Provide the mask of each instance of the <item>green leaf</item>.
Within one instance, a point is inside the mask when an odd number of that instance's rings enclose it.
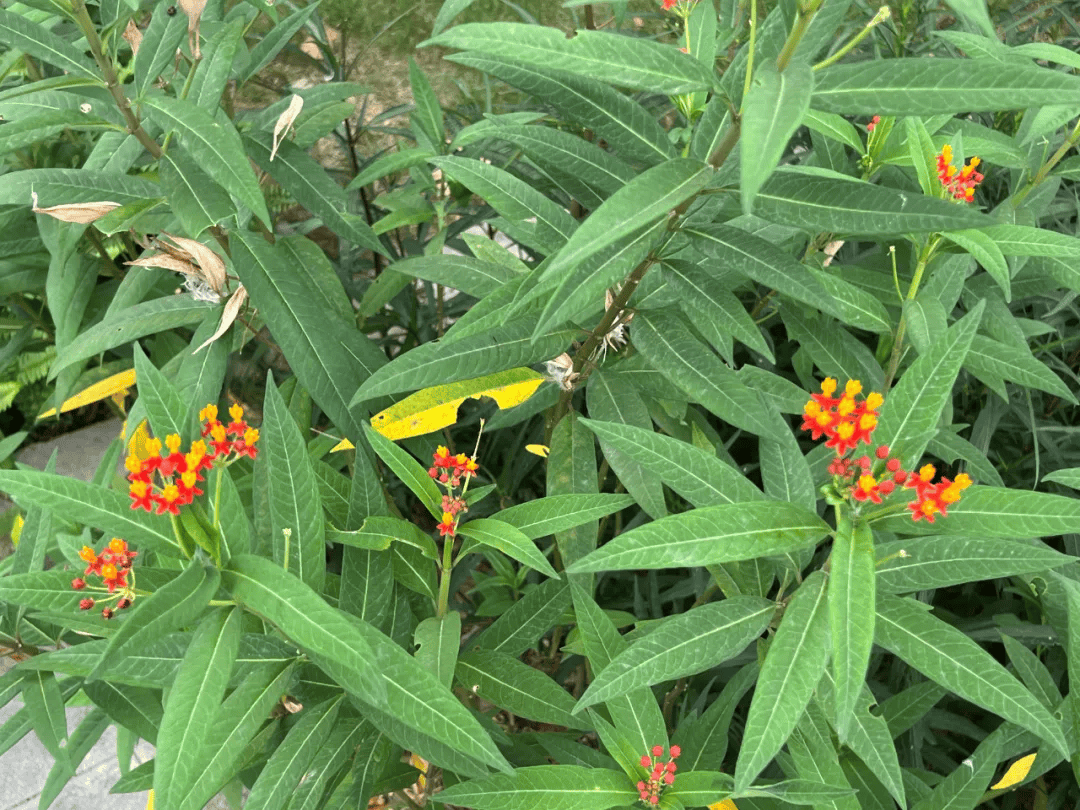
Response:
[[[741,199],[744,213],[749,214],[758,191],[763,183],[775,169],[783,155],[792,136],[801,124],[809,105],[814,85],[814,75],[809,63],[794,61],[781,73],[771,64],[765,63],[754,72],[748,95],[744,98],[740,141]]]
[[[943,807],[949,810],[973,810],[981,801],[991,782],[998,763],[1002,757],[1002,744],[1003,732],[1000,728],[985,738],[971,757],[964,760],[936,786],[931,794],[914,804],[912,810],[938,810]]]
[[[192,432],[189,428],[192,420],[186,404],[175,386],[147,357],[138,342],[134,346],[134,362],[140,400],[145,408],[153,436],[164,438],[170,434],[179,435],[188,445]]]
[[[360,386],[352,400],[354,405],[382,396],[476,377],[544,361],[559,355],[577,333],[573,330],[558,331],[532,342],[532,323],[520,321],[489,333],[461,339],[448,345],[437,341],[423,344],[399,356],[373,374]]]
[[[364,434],[375,451],[401,481],[415,494],[434,517],[441,518],[442,512],[441,505],[442,493],[439,487],[423,467],[405,450],[384,437],[365,423]]]
[[[238,84],[243,84],[261,71],[305,24],[309,18],[319,5],[319,0],[309,5],[299,8],[277,24],[268,32],[262,35],[256,45],[251,49],[247,65],[238,77]]]
[[[1080,239],[1071,235],[1036,227],[1008,224],[998,224],[982,229],[981,233],[993,240],[1003,254],[1014,256],[1043,256],[1065,258],[1080,256]]]
[[[576,729],[587,729],[591,726],[585,718],[573,714],[575,699],[549,676],[508,654],[486,650],[477,650],[461,654],[457,662],[456,677],[461,685],[495,705],[515,715],[537,722],[565,726]]]
[[[637,801],[637,793],[626,776],[618,772],[572,765],[518,767],[513,774],[498,774],[482,779],[460,783],[442,791],[440,795],[446,802],[482,810],[518,810],[522,808],[544,808],[548,810],[607,810],[607,808],[627,806]]]
[[[515,273],[504,266],[467,256],[460,256],[452,254],[439,254],[432,256],[413,256],[393,264],[393,269],[398,272],[453,288],[480,299],[515,278]]]
[[[160,188],[146,179],[103,170],[46,168],[8,172],[0,189],[0,205],[27,206],[32,191],[38,191],[40,206],[60,204],[109,200],[122,204],[131,203],[158,196]]]
[[[239,18],[230,20],[220,27],[208,40],[202,52],[202,58],[196,65],[186,97],[199,106],[211,112],[217,108],[231,73],[245,30],[245,21]]]
[[[624,494],[584,494],[576,493],[548,496],[512,506],[495,513],[492,518],[515,527],[531,540],[558,533],[608,515],[633,503],[632,497]],[[588,420],[581,419],[583,424],[587,424]]]
[[[681,723],[672,738],[672,742],[681,746],[683,767],[691,771],[697,771],[708,762],[723,762],[728,748],[730,727],[736,707],[755,682],[758,675],[758,664],[754,661],[742,667],[725,685],[723,689],[698,718]]]
[[[30,724],[41,743],[58,762],[69,764],[69,759],[65,744],[68,734],[64,702],[59,686],[53,674],[46,672],[35,672],[27,675],[23,680],[21,694]]]
[[[800,779],[792,779],[761,786],[749,787],[744,791],[732,794],[736,798],[757,796],[774,798],[789,804],[816,805],[828,801],[833,801],[854,795],[855,791],[849,786],[834,785]]]
[[[763,499],[762,493],[740,472],[722,461],[713,453],[677,439],[637,427],[582,419],[581,422],[601,439],[658,474],[667,485],[695,506],[711,506]]]
[[[447,688],[451,688],[461,641],[461,616],[455,611],[449,611],[446,615],[439,617],[429,617],[420,622],[415,631],[414,640],[418,648],[414,657]]]
[[[1072,467],[1074,468],[1061,469],[1044,475],[1042,479],[1045,482],[1054,482],[1059,483],[1074,489],[1080,489],[1080,467]]]
[[[1028,730],[1066,754],[1068,746],[1058,721],[1011,675],[996,660],[961,631],[934,617],[909,599],[884,595],[878,600],[875,642],[933,680],[963,698]]]
[[[843,114],[869,116],[875,114],[891,116],[954,114],[959,108],[970,112],[984,112],[1080,102],[1080,80],[1058,71],[1019,64],[1007,64],[975,59],[947,59],[901,58],[877,60],[831,66],[818,72],[812,102],[814,109]]]
[[[412,147],[386,153],[370,161],[345,188],[346,193],[371,184],[375,180],[427,163],[430,158],[435,157],[435,152],[428,148],[422,147]]]
[[[812,545],[829,531],[829,527],[812,512],[792,504],[767,501],[750,502],[700,508],[643,525],[619,535],[596,551],[567,568],[567,572],[670,568],[700,566],[744,560],[779,554]]]
[[[50,370],[50,379],[66,367],[149,334],[163,332],[203,320],[208,312],[217,308],[213,303],[197,301],[186,295],[159,298],[135,304],[111,314],[100,322],[82,332],[77,339],[60,351]]]
[[[964,362],[965,367],[977,376],[988,374],[1031,388],[1044,391],[1076,404],[1077,400],[1068,386],[1048,367],[1040,361],[1027,349],[975,334]]]
[[[714,324],[719,331],[730,335],[765,357],[770,362],[775,362],[772,352],[757,326],[742,304],[729,289],[730,283],[722,276],[712,275],[700,265],[678,260],[670,260],[662,266],[663,277],[679,294],[679,304],[690,319],[699,325]]]
[[[576,412],[572,411],[553,429],[547,467],[547,491],[553,495],[578,494],[593,494],[598,492],[598,477],[594,437],[581,425]],[[597,547],[599,526],[598,521],[591,521],[555,534],[556,545],[565,567],[587,555]]]
[[[312,294],[332,282],[325,274],[334,272],[327,265],[310,263],[294,264],[293,251],[280,240],[272,247],[257,235],[235,230],[232,235],[234,268],[271,330],[299,381],[340,430],[354,440],[360,436],[360,426],[349,410],[349,399],[364,379],[385,362],[385,357],[368,338],[342,319],[334,316],[334,310]],[[335,276],[333,284],[340,285]]]
[[[735,792],[745,792],[779,750],[800,719],[826,666],[828,653],[828,629],[825,576],[818,570],[805,579],[786,609],[765,657],[748,713],[744,735],[735,770]]]
[[[415,107],[410,116],[410,121],[419,143],[421,134],[431,148],[442,149],[445,142],[445,130],[442,111],[438,99],[427,77],[417,64],[414,58],[410,57],[409,66],[409,80]]]
[[[843,314],[831,295],[825,288],[820,278],[810,273],[809,269],[789,255],[764,239],[727,225],[709,225],[684,228],[683,233],[690,237],[693,245],[719,266],[729,269],[778,291],[782,294],[842,318]]]
[[[360,530],[349,532],[331,530],[330,540],[359,548],[377,550],[387,550],[395,540],[419,550],[430,559],[438,559],[438,551],[429,533],[425,532],[414,524],[399,518],[377,515],[373,515],[366,518]]]
[[[297,578],[269,560],[251,555],[233,556],[222,575],[222,582],[237,601],[279,627],[284,635],[306,651],[315,663],[324,669],[345,689],[368,703],[385,706],[386,686],[374,653],[363,633],[343,614],[331,607],[313,590]]]
[[[219,183],[237,198],[268,226],[272,223],[263,195],[245,154],[239,135],[235,129],[216,120],[207,111],[187,100],[162,96],[148,96],[142,103],[153,121],[166,131],[175,130],[182,137],[186,151]]]
[[[135,55],[133,67],[134,71],[135,99],[142,99],[157,81],[158,77],[176,60],[176,54],[186,31],[186,14],[171,15],[156,13],[151,16]]]
[[[575,711],[632,691],[707,670],[735,656],[763,632],[776,612],[775,603],[753,596],[737,596],[720,602],[698,606],[669,619],[614,657],[595,678],[578,702]]]
[[[674,158],[643,172],[617,191],[586,219],[546,267],[541,278],[557,278],[595,254],[636,230],[669,215],[670,211],[702,189],[714,173],[711,167],[700,161],[684,158]]]
[[[974,486],[964,491],[960,502],[949,506],[947,527],[950,534],[979,537],[1018,538],[1043,537],[1080,532],[1080,500],[1052,494],[982,486]],[[881,528],[887,531],[898,531],[907,534],[932,534],[935,527],[913,523],[907,514],[881,521]]]
[[[625,162],[594,144],[576,135],[547,126],[507,125],[495,128],[491,136],[512,143],[522,149],[529,158],[541,165],[554,167],[595,188],[605,195],[611,195],[635,178],[635,173]]]
[[[539,99],[551,104],[568,118],[590,129],[609,143],[616,153],[625,160],[635,160],[651,165],[674,156],[675,152],[666,133],[654,116],[638,103],[607,85],[563,71],[531,65],[509,58],[469,53],[451,54],[447,59],[492,75]]]
[[[647,406],[635,387],[624,378],[604,373],[598,370],[590,376],[587,391],[589,412],[595,419],[609,423],[632,425],[644,430],[651,430],[652,422]],[[660,518],[667,515],[661,479],[656,473],[646,468],[614,446],[601,439],[600,444],[602,453],[618,479],[651,518]]]
[[[805,111],[802,123],[812,131],[852,147],[857,152],[862,153],[865,148],[860,135],[852,124],[841,116],[812,109]]]
[[[775,439],[763,438],[759,439],[759,456],[762,478],[767,497],[781,501],[787,501],[816,511],[817,494],[809,465],[794,435],[788,433],[786,438]]]
[[[76,479],[33,470],[0,470],[0,490],[13,499],[26,505],[37,505],[59,517],[97,528],[110,535],[124,538],[134,546],[145,545],[147,549],[172,553],[179,550],[169,522],[165,517],[131,510],[129,499],[120,493]]]
[[[755,203],[755,214],[767,220],[813,232],[826,231],[841,234],[872,234],[877,235],[935,232],[979,228],[992,224],[991,219],[971,206],[957,205],[944,200],[833,175],[826,176],[792,169],[780,169],[763,184]]]
[[[117,726],[122,726],[155,745],[162,722],[163,714],[160,694],[155,690],[130,686],[118,685],[110,681],[94,681],[84,685],[84,691],[89,699],[104,710]]]
[[[0,153],[7,153],[32,146],[68,128],[91,130],[102,129],[116,130],[116,125],[104,119],[83,114],[77,110],[57,110],[22,118],[5,124],[0,133]]]
[[[892,455],[900,457],[905,468],[914,468],[930,440],[936,432],[938,420],[944,408],[952,399],[952,387],[974,338],[985,304],[981,300],[978,305],[962,319],[958,321],[910,366],[885,400],[874,438],[876,443],[889,446]]]
[[[943,236],[963,249],[978,261],[981,266],[989,273],[1002,289],[1006,302],[1011,301],[1010,270],[1002,252],[994,240],[981,230],[966,230],[945,232]]]
[[[469,643],[468,650],[484,649],[516,656],[535,645],[536,641],[554,625],[570,603],[571,593],[566,583],[556,579],[549,579],[538,586],[532,587],[491,625]]]
[[[93,680],[121,667],[127,653],[165,634],[189,625],[202,613],[217,589],[221,578],[216,568],[206,567],[194,560],[175,578],[149,595],[136,599],[128,615],[116,634],[111,637],[107,648],[86,679]]]
[[[325,226],[342,238],[356,245],[386,256],[386,249],[363,218],[349,213],[346,193],[329,175],[318,162],[290,140],[283,140],[279,143],[276,155],[271,162],[272,136],[267,133],[247,133],[242,140],[248,155],[301,205],[321,220]]]
[[[173,211],[180,219],[187,234],[195,239],[208,228],[221,222],[233,214],[235,209],[228,194],[218,185],[180,148],[173,148],[159,163],[159,180]]]
[[[609,617],[577,582],[572,581],[571,586],[575,617],[583,645],[594,675],[598,675],[617,657],[629,647]],[[633,751],[645,751],[665,738],[666,728],[662,714],[650,690],[642,688],[609,700],[606,704],[615,727],[628,742]],[[589,715],[596,721],[596,715],[590,710]]]
[[[837,751],[828,722],[818,704],[812,701],[787,742],[787,747],[795,766],[795,773],[799,776],[823,783],[841,786],[850,785],[838,760]],[[833,810],[860,810],[859,800],[853,795],[842,800],[833,802],[830,806]]]
[[[275,562],[293,572],[317,593],[322,591],[326,566],[325,524],[317,480],[305,440],[268,372],[263,410],[264,420],[260,430],[262,442],[255,464],[264,468],[268,489],[271,532],[270,541]],[[287,540],[283,534],[287,531],[292,535]]]
[[[457,533],[470,538],[481,544],[495,549],[551,578],[558,578],[558,574],[541,551],[535,545],[532,540],[519,529],[508,523],[493,518],[481,518],[472,520],[458,526]]]
[[[101,84],[97,69],[84,54],[66,41],[42,26],[19,14],[0,10],[0,35],[9,48],[21,51],[55,66],[70,73],[92,79],[96,83]]]
[[[228,611],[218,609],[206,616],[196,629],[167,700],[157,741],[159,748],[155,757],[154,780],[155,798],[165,807],[178,807],[199,777],[205,763],[207,720],[216,716],[239,646],[242,609],[236,608]]]
[[[506,22],[461,24],[421,44],[433,44],[502,57],[542,67],[558,65],[560,69],[611,84],[665,94],[676,94],[710,89],[713,83],[711,71],[692,56],[670,46],[646,38],[630,37],[600,31],[580,30],[569,40],[558,28]]]
[[[767,407],[754,391],[743,384],[719,358],[690,332],[681,319],[656,312],[639,312],[634,320],[633,343],[653,367],[659,370],[681,389],[715,415],[735,426],[760,436],[777,436],[788,429],[781,421],[778,414]]]
[[[832,642],[832,661],[835,678],[835,725],[841,741],[846,741],[866,678],[874,639],[874,614],[871,609],[876,599],[874,536],[864,520],[844,518],[839,520],[834,536],[828,590],[828,611]]]

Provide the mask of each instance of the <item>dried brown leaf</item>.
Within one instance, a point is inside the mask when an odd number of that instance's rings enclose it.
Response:
[[[143,36],[133,19],[128,21],[127,25],[121,36],[131,45],[133,56],[136,55],[142,41]]]
[[[303,98],[294,94],[291,98],[288,107],[278,118],[273,131],[273,142],[270,160],[273,160],[280,143],[302,110],[304,102]]]
[[[166,237],[176,244],[185,257],[197,261],[201,271],[195,273],[209,285],[215,292],[220,294],[224,291],[226,278],[226,270],[224,262],[217,254],[198,241],[164,232],[160,235]],[[167,249],[171,247],[163,242],[161,246]],[[175,251],[168,251],[175,255]]]
[[[198,352],[218,339],[226,332],[236,319],[243,304],[247,297],[247,289],[241,284],[234,292],[226,303],[217,330],[202,344],[192,354]]]
[[[199,23],[203,12],[207,4],[207,0],[179,0],[179,4],[187,15],[189,22],[188,26],[189,44],[193,55],[196,60],[201,58],[199,43]]]
[[[100,201],[59,205],[43,208],[38,207],[38,198],[36,192],[32,192],[32,212],[40,214],[45,214],[61,221],[80,224],[89,224],[101,218],[116,208],[120,207],[119,203],[108,201]]]

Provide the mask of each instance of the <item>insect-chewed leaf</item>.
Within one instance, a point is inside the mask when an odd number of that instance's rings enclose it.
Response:
[[[1036,758],[1036,752],[1020,758],[1010,765],[1001,779],[990,787],[991,790],[1002,790],[1013,786],[1021,782],[1026,778],[1032,767]]]
[[[542,374],[523,367],[462,381],[432,387],[417,392],[372,417],[371,424],[381,435],[394,441],[432,433],[456,422],[459,405],[467,398],[491,397],[501,409],[513,407],[530,398],[544,379]]]

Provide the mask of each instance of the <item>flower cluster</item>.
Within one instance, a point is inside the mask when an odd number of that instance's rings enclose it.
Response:
[[[871,120],[866,126],[867,132],[872,133],[881,119],[880,115],[874,115]]]
[[[191,503],[196,496],[204,494],[197,484],[205,479],[202,473],[216,463],[227,464],[243,456],[255,458],[257,452],[258,430],[250,427],[243,419],[243,409],[235,403],[228,411],[233,420],[226,426],[217,420],[217,406],[209,405],[200,412],[200,420],[204,421],[202,436],[209,439],[209,447],[203,438],[194,442],[186,453],[181,451],[181,437],[175,433],[166,436],[163,449],[161,439],[153,438],[145,442],[146,459],[132,453],[125,461],[129,482],[129,494],[132,500],[131,508],[152,511],[156,505],[156,514],[179,514],[179,507]]]
[[[888,445],[876,446],[873,460],[869,454],[856,458],[849,455],[859,441],[871,444],[870,436],[877,424],[877,410],[884,401],[880,394],[870,393],[861,404],[853,399],[863,390],[860,382],[854,380],[847,382],[843,397],[833,398],[837,385],[836,379],[826,378],[821,384],[822,394],[812,394],[804,409],[804,419],[801,429],[811,431],[812,438],[827,436],[826,446],[836,448],[836,454],[827,469],[838,489],[858,502],[880,503],[900,487],[915,490],[916,499],[908,504],[913,520],[925,519],[932,524],[938,514],[947,518],[947,507],[960,500],[961,492],[973,483],[967,474],[960,474],[953,480],[945,477],[935,484],[936,467],[927,463],[916,472],[904,470],[899,458],[891,457]]]
[[[663,746],[656,745],[651,748],[651,757],[648,753],[641,757],[640,763],[642,767],[649,771],[649,781],[639,781],[636,786],[639,792],[639,797],[642,802],[651,805],[658,805],[659,797],[664,787],[669,786],[674,782],[677,767],[674,760],[680,755],[681,751],[679,745],[672,745],[669,749],[669,760],[665,762],[660,760],[664,751]]]
[[[955,199],[965,202],[969,202],[973,199],[975,187],[984,180],[984,175],[976,170],[980,163],[980,158],[974,156],[959,172],[953,164],[952,146],[946,143],[937,157],[937,174],[942,185]]]
[[[118,538],[112,538],[99,555],[90,546],[84,546],[78,556],[88,564],[82,576],[73,579],[71,585],[74,590],[81,591],[87,588],[87,581],[82,577],[95,576],[101,578],[103,587],[92,590],[110,593],[108,601],[116,599],[116,609],[127,609],[135,599],[134,582],[135,577],[131,562],[139,553],[130,550],[126,542]],[[83,598],[79,604],[80,609],[89,610],[95,606],[95,600],[91,598]],[[107,605],[102,611],[103,618],[109,619],[113,617],[115,611]]]
[[[451,455],[445,446],[439,446],[433,455],[433,465],[428,471],[429,476],[443,485],[448,493],[442,497],[442,518],[438,526],[440,536],[448,536],[452,538],[455,534],[459,513],[468,510],[464,498],[464,493],[470,479],[478,469],[478,465],[474,459],[463,454]],[[463,487],[460,495],[453,492],[459,487]]]
[[[821,394],[812,394],[804,409],[804,419],[801,429],[811,431],[813,440],[823,435],[827,436],[826,447],[835,448],[838,456],[842,456],[861,442],[870,443],[870,435],[876,426],[878,418],[877,410],[883,402],[882,396],[874,391],[858,403],[854,398],[862,392],[862,384],[854,379],[846,384],[844,394],[839,398],[831,396],[836,392],[836,380],[827,377],[823,382]]]

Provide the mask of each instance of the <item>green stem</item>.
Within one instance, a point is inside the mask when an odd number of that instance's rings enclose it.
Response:
[[[927,266],[934,254],[943,237],[939,234],[935,234],[930,237],[920,253],[913,277],[905,300],[910,301],[914,299],[918,291]],[[895,376],[902,354],[903,340],[906,330],[906,315],[902,312],[900,321],[898,325],[887,373],[885,379],[883,393],[887,393]]]
[[[756,40],[757,16],[757,0],[750,0],[750,9],[751,13],[749,26],[750,27],[747,62],[742,99],[740,106],[740,111],[744,108],[746,99],[749,94],[753,71],[753,64]]]
[[[453,566],[452,554],[454,539],[454,534],[444,536],[443,547],[443,556],[437,608],[437,617],[442,618],[448,613],[450,582]]]
[[[169,517],[172,529],[177,542],[177,545],[182,551],[184,546],[183,538],[178,515],[170,512]]]
[[[877,25],[890,18],[891,12],[889,6],[882,6],[874,17],[864,27],[861,31],[835,53],[813,66],[813,70],[819,70],[834,64],[858,45],[871,31]]]
[[[224,466],[217,466],[216,474],[214,505],[214,511],[212,523],[214,529],[218,531],[220,524],[220,501]]]
[[[814,0],[804,5],[799,3],[799,12],[794,25],[777,59],[776,65],[778,72],[782,72],[789,63],[802,39],[808,29],[813,18],[823,4],[824,0]]]
[[[1080,119],[1077,124],[1061,146],[1043,165],[1032,180],[1011,199],[1011,205],[1015,211],[1031,191],[1045,180],[1049,173],[1071,148],[1075,147],[1080,137]]]

